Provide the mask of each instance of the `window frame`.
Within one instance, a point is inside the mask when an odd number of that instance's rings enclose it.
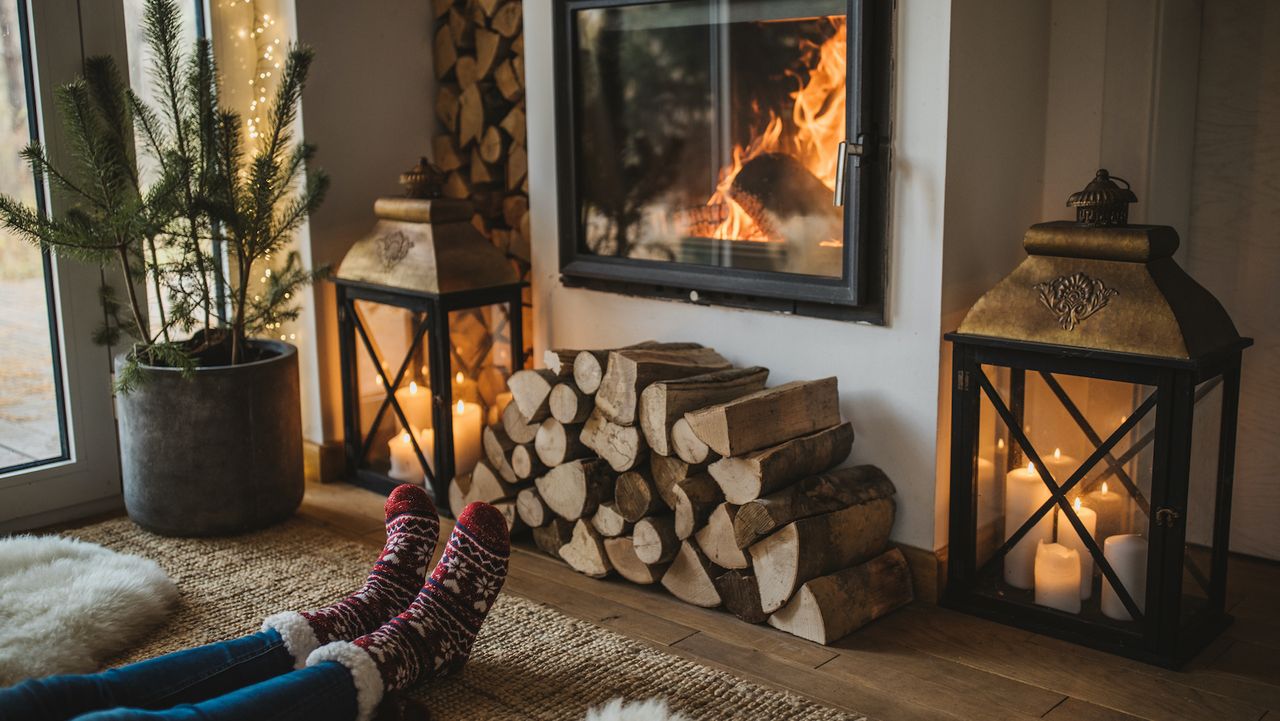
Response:
[[[889,30],[891,23],[889,4],[870,0],[847,0],[850,32],[847,68],[847,139],[863,144],[864,155],[849,157],[844,213],[845,239],[842,274],[840,278],[595,255],[583,250],[577,218],[577,135],[574,13],[583,9],[662,3],[671,0],[553,0],[553,34],[555,70],[556,154],[559,236],[559,267],[563,285],[638,296],[685,300],[697,303],[792,313],[800,315],[883,324],[887,249],[887,186],[889,159]]]

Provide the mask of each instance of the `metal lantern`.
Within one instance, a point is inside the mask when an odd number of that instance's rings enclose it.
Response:
[[[506,378],[523,364],[522,315],[522,283],[514,266],[472,225],[473,209],[471,202],[439,197],[439,172],[425,161],[400,177],[408,197],[377,199],[374,208],[378,223],[346,254],[334,279],[337,292],[345,445],[348,480],[385,493],[401,482],[425,483],[441,510],[447,512],[447,484],[457,470],[468,471],[481,456],[481,429],[496,419],[506,395]]]
[[[1172,260],[1179,238],[1170,226],[1127,225],[1127,205],[1137,200],[1127,183],[1101,170],[1085,190],[1070,196],[1078,220],[1037,224],[1025,233],[1026,260],[975,304],[956,331],[946,336],[953,344],[949,566],[945,604],[984,617],[1165,666],[1177,666],[1189,659],[1229,622],[1224,607],[1241,354],[1253,341],[1240,337],[1224,308]]]

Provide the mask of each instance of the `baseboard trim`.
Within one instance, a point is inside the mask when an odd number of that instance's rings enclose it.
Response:
[[[0,522],[0,533],[6,534],[37,531],[43,533],[52,532],[80,525],[76,522],[97,516],[116,516],[124,512],[123,495],[117,494],[98,499]]]
[[[327,441],[323,443],[304,441],[304,466],[306,479],[311,482],[328,483],[340,482],[343,478],[345,467],[345,453],[343,443],[339,441]]]
[[[933,551],[897,543],[911,570],[916,600],[936,604],[940,599],[945,586],[947,557],[947,547]]]

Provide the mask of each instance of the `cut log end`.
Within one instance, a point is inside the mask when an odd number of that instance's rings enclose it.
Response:
[[[771,626],[819,644],[829,645],[876,619],[910,603],[914,599],[910,570],[901,551],[895,548],[865,563],[824,576],[806,582],[786,604],[768,619]]]
[[[641,585],[651,585],[658,582],[666,571],[670,564],[647,564],[639,560],[635,553],[632,539],[628,537],[606,538],[603,543],[608,557],[614,569],[624,578],[633,583]]]
[[[682,542],[678,551],[670,566],[662,578],[662,585],[677,598],[690,604],[708,608],[713,608],[721,605],[722,600],[714,582],[719,570],[714,567],[693,542],[687,540]]]
[[[612,568],[604,549],[602,539],[592,526],[583,520],[578,520],[574,525],[569,542],[559,549],[560,557],[575,570],[585,575],[596,578],[602,578],[608,575]]]

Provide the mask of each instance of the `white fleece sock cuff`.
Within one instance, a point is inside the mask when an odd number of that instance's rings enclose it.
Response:
[[[320,646],[318,638],[308,621],[299,613],[295,611],[286,611],[269,616],[263,621],[262,630],[274,630],[279,633],[287,650],[294,657],[294,668],[299,669],[303,668],[309,655]]]
[[[328,661],[336,662],[347,668],[351,675],[357,694],[358,721],[371,721],[383,696],[384,688],[381,674],[373,660],[365,650],[348,641],[337,641],[325,645],[312,652],[306,660],[306,665],[311,666]]]

